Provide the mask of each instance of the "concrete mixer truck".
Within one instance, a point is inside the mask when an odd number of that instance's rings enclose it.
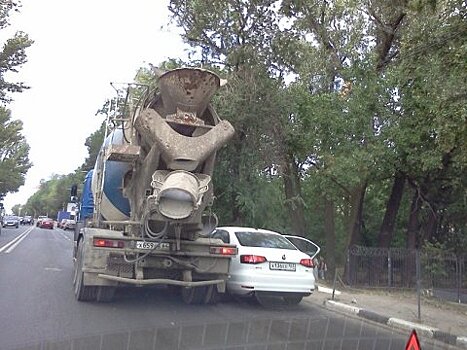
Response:
[[[87,175],[82,193],[79,218],[74,237],[74,292],[78,301],[111,301],[118,286],[166,285],[167,292],[179,293],[185,302],[191,304],[214,303],[219,293],[225,292],[225,283],[228,276],[230,258],[237,253],[236,247],[217,239],[210,238],[208,234],[217,224],[217,218],[210,210],[214,197],[212,177],[215,166],[216,151],[228,142],[235,132],[229,121],[221,120],[209,102],[222,83],[216,74],[203,69],[181,68],[159,74],[155,90],[132,95],[128,89],[124,105],[119,107],[113,115],[109,113],[107,123],[108,131],[93,170]],[[139,103],[131,103],[137,96]]]

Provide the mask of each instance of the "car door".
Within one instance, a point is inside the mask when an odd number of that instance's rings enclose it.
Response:
[[[283,235],[301,251],[305,253],[311,257],[311,259],[313,259],[317,256],[320,251],[320,247],[315,243],[303,237],[287,235]]]

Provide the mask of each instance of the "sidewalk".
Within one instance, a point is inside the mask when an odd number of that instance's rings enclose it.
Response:
[[[331,300],[332,287],[321,283],[318,286],[318,292],[313,294],[325,307],[343,312],[350,313],[380,323],[394,327],[409,330],[415,329],[420,332],[449,344],[461,346],[467,349],[467,305],[449,302],[421,296],[421,322],[418,321],[417,297],[415,291],[393,291],[368,289],[338,288],[339,293],[335,293],[334,300]]]

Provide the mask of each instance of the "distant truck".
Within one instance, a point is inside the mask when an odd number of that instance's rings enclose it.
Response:
[[[59,211],[57,214],[57,223],[59,223],[64,219],[70,219],[70,212],[64,211]]]

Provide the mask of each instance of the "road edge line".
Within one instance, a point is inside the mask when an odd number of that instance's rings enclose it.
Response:
[[[16,243],[21,237],[25,235],[28,230],[26,230],[12,240],[4,245],[5,246],[0,247],[0,253],[7,249],[12,245]]]
[[[34,228],[35,227],[31,227],[31,228],[25,231],[20,239],[16,242],[10,247],[6,250],[5,249],[5,254],[8,254],[12,252],[22,241],[23,240],[31,233]]]

